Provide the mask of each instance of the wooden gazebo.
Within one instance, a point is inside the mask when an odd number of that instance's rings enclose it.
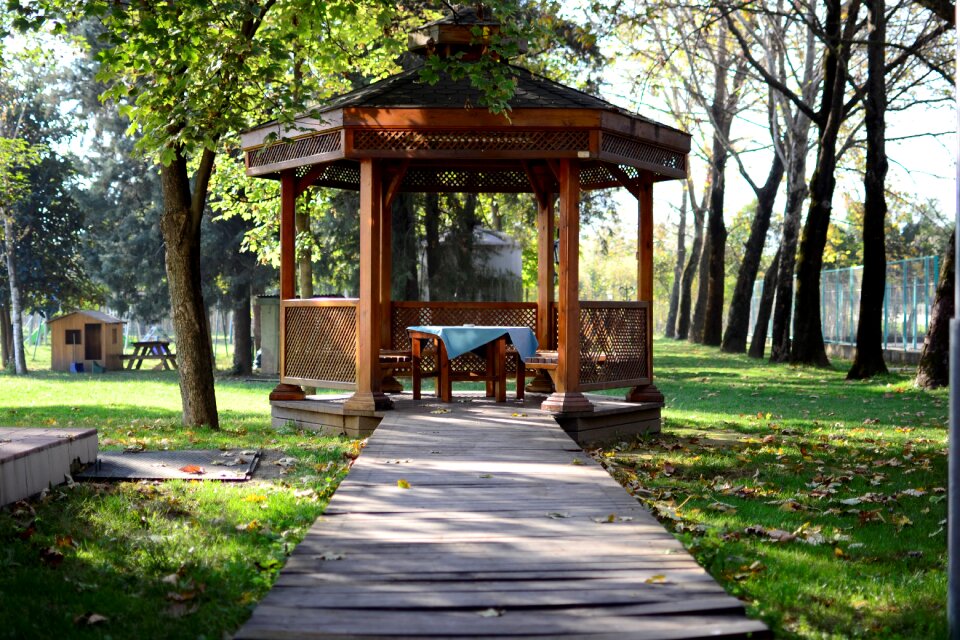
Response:
[[[686,177],[690,135],[514,66],[517,84],[508,118],[488,113],[468,79],[443,78],[433,86],[421,82],[419,69],[406,71],[334,99],[315,116],[299,118],[292,127],[270,122],[242,134],[248,176],[281,181],[281,317],[280,382],[271,399],[303,398],[298,384],[354,390],[344,409],[362,413],[391,408],[392,402],[382,390],[381,351],[409,348],[406,325],[465,323],[530,326],[535,331],[555,388],[542,404],[542,409],[563,414],[590,412],[591,406],[583,391],[629,386],[628,401],[662,403],[652,375],[653,183]],[[391,203],[399,192],[501,192],[534,194],[538,210],[538,297],[536,303],[446,303],[391,300]],[[313,185],[360,191],[360,299],[295,299],[295,200]],[[638,199],[638,301],[582,303],[578,296],[579,204],[581,190],[624,187]],[[484,45],[471,32],[478,24],[489,34],[500,25],[469,7],[419,29],[410,36],[410,49],[423,55],[476,54]],[[559,229],[559,294],[554,302],[554,237]],[[555,221],[554,200],[559,197],[559,224]]]

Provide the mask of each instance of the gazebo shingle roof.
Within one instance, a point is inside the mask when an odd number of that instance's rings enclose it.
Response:
[[[330,103],[319,107],[320,112],[349,107],[452,108],[481,107],[482,92],[473,86],[469,78],[452,79],[448,74],[442,73],[439,81],[433,85],[423,82],[420,77],[422,65],[334,98]],[[512,108],[588,108],[609,110],[652,123],[652,121],[592,95],[547,79],[521,67],[510,65],[517,80],[516,92],[509,103]]]

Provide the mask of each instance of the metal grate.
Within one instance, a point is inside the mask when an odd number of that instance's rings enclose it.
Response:
[[[285,322],[285,353],[283,377],[300,379],[349,383],[356,383],[357,337],[357,316],[355,303],[349,303],[339,306],[326,304],[322,306],[284,306]]]
[[[580,307],[580,381],[583,385],[632,380],[648,377],[647,329],[648,325],[648,309],[645,305],[613,303],[587,303]]]
[[[589,132],[580,130],[538,131],[495,131],[481,132],[458,130],[414,131],[408,130],[378,131],[363,130],[354,132],[354,149],[363,150],[409,151],[414,150],[470,150],[493,151],[576,151],[589,149]]]
[[[608,133],[604,133],[602,137],[602,152],[619,156],[623,158],[676,170],[685,170],[684,153],[672,151],[634,140],[629,138]]]
[[[260,167],[277,163],[289,161],[341,150],[341,136],[339,131],[335,132],[301,138],[292,142],[279,142],[249,152],[248,156],[249,162],[249,167]]]

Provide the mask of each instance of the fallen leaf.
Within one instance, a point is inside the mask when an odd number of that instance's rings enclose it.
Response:
[[[432,410],[430,413],[433,414],[443,414],[450,413],[450,409],[441,408],[441,409]]]
[[[64,560],[64,555],[54,547],[49,547],[40,551],[40,558],[43,563],[51,567],[58,567]]]
[[[403,479],[398,479],[397,482],[397,486],[402,489],[410,489],[411,487],[410,483],[407,480]]]
[[[345,553],[337,551],[325,551],[313,557],[316,559],[327,561],[332,561],[339,560],[343,559],[346,555]]]
[[[585,464],[584,462],[578,459],[573,459],[570,464],[573,465],[577,466],[581,466]]]
[[[496,617],[501,617],[505,611],[498,609],[493,608],[489,608],[484,610],[477,612],[477,615],[487,618]]]
[[[527,414],[525,413],[512,413],[512,417],[527,417]]]
[[[644,580],[644,583],[649,584],[662,584],[667,582],[666,576],[662,574],[658,574],[650,577]]]
[[[572,514],[568,513],[555,512],[551,512],[546,514],[548,518],[556,519],[569,518],[573,517]]]
[[[196,474],[201,475],[205,473],[204,468],[198,465],[186,465],[179,468],[179,472],[180,471],[184,473]]]
[[[707,506],[709,509],[725,513],[736,513],[737,508],[732,505],[716,501]]]
[[[105,623],[109,621],[108,617],[96,613],[88,612],[75,617],[73,621],[75,625],[92,626]]]

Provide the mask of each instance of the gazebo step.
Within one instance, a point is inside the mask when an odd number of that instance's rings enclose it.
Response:
[[[71,472],[71,465],[75,463],[88,464],[96,461],[98,449],[97,431],[93,429],[0,428],[0,506],[23,499],[66,481]]]

